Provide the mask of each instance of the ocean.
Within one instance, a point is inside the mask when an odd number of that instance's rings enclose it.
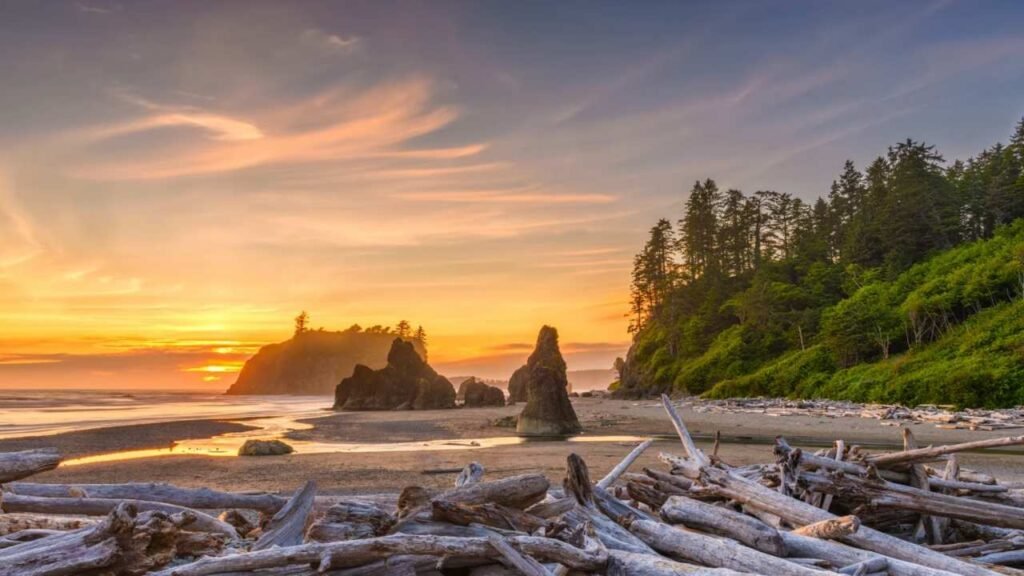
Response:
[[[326,396],[228,396],[221,394],[140,391],[82,390],[0,390],[0,439],[29,436],[39,436],[112,426],[201,419],[233,419],[288,416],[296,418],[323,415],[330,407],[333,399]]]

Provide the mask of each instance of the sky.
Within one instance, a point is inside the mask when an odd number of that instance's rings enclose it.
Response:
[[[626,351],[629,274],[633,257],[657,218],[677,219],[693,181],[709,177],[747,192],[769,188],[809,199],[825,194],[847,158],[862,166],[907,136],[936,144],[947,159],[965,158],[1007,137],[1024,111],[1024,3],[991,1],[823,2],[498,2],[22,1],[0,0],[0,387],[227,388],[242,362],[261,345],[290,337],[294,315],[307,309],[314,327],[392,325],[405,318],[429,333],[431,362],[444,374],[505,377],[524,360],[541,324],[557,326],[570,369],[605,368]]]

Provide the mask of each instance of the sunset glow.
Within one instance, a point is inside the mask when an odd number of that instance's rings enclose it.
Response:
[[[444,374],[505,378],[523,362],[541,324],[557,325],[570,369],[607,368],[626,350],[631,262],[653,220],[679,211],[693,180],[717,174],[725,187],[774,188],[808,199],[824,194],[843,161],[912,134],[938,143],[952,158],[996,140],[1020,114],[1019,99],[1024,46],[1018,29],[995,20],[984,37],[929,36],[928,30],[960,19],[965,8],[939,1],[931,11],[893,6],[847,19],[828,34],[810,37],[829,10],[767,14],[759,2],[702,10],[668,5],[662,18],[617,18],[624,5],[526,7],[461,4],[419,5],[251,2],[239,11],[218,3],[90,2],[23,3],[0,8],[0,348],[0,387],[190,388],[222,392],[258,347],[291,337],[293,316],[308,309],[313,329],[342,330],[353,324],[392,326],[402,318],[427,329],[431,364]],[[958,101],[981,74],[1007,85],[948,123],[942,106]],[[724,64],[711,54],[749,52]],[[767,36],[777,44],[770,53],[758,50]]]

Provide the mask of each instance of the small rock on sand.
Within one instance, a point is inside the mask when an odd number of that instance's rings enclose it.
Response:
[[[294,450],[291,446],[280,440],[247,440],[240,448],[238,452],[238,456],[265,456],[291,454]]]

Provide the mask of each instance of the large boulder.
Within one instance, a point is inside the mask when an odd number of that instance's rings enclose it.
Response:
[[[517,434],[524,436],[561,436],[579,433],[582,429],[568,396],[567,385],[566,364],[559,351],[557,330],[545,325],[539,332],[536,348],[527,361],[528,376],[527,387],[527,404],[517,420]]]
[[[513,404],[527,401],[527,386],[529,379],[529,367],[524,365],[513,373],[509,381],[508,388],[509,396],[508,403]]]
[[[435,372],[421,357],[411,342],[397,338],[393,342],[387,357],[387,366],[377,371],[363,365],[357,365],[350,377],[343,379],[336,388],[334,410],[375,410],[455,408],[455,389],[449,381]]]
[[[499,407],[505,405],[505,396],[501,389],[490,385],[474,377],[471,377],[461,383],[458,394],[462,399],[465,407],[488,407],[495,406]]]

